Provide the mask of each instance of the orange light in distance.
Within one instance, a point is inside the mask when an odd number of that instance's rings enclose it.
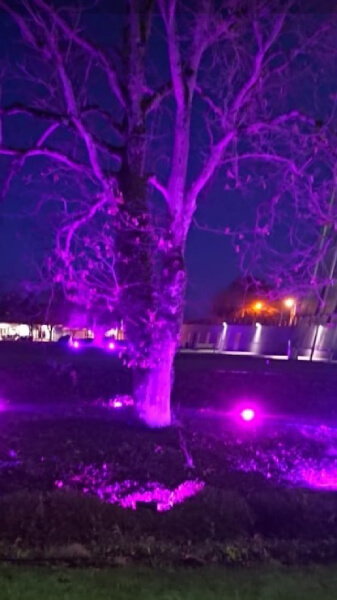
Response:
[[[263,307],[263,303],[259,301],[257,302],[253,305],[253,309],[256,311],[261,311]]]

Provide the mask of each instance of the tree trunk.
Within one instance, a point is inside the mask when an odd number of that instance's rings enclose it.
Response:
[[[105,326],[99,325],[95,322],[92,328],[94,335],[94,344],[101,347],[103,346],[106,330],[107,332],[107,327]]]
[[[186,276],[183,255],[183,246],[174,246],[170,241],[170,232],[162,250],[159,254],[162,271],[158,282],[158,304],[155,325],[152,329],[152,342],[149,355],[150,359],[148,368],[136,371],[134,383],[134,393],[138,414],[141,420],[151,427],[162,427],[169,426],[171,422],[171,394],[174,378],[174,359],[180,336],[182,323],[185,294]]]
[[[148,426],[154,428],[168,427],[171,423],[171,390],[173,382],[173,368],[176,344],[168,335],[166,340],[164,340],[160,349],[160,354],[157,358],[156,362],[146,369],[136,369],[134,375],[134,397],[139,418]]]
[[[125,204],[120,212],[124,223],[136,218],[138,227],[126,229],[122,226],[116,238],[116,244],[119,254],[119,264],[118,269],[121,285],[121,294],[120,298],[126,335],[129,346],[129,367],[134,369],[134,385],[133,394],[139,419],[151,427],[165,427],[171,424],[170,398],[173,381],[173,368],[175,352],[178,344],[182,322],[186,280],[183,256],[183,244],[179,246],[173,244],[170,225],[168,223],[166,237],[159,243],[152,237],[157,233],[151,222],[151,214],[147,205],[146,195],[141,194],[141,187],[133,173],[129,173],[123,191]]]

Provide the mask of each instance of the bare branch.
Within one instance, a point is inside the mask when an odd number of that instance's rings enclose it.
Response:
[[[293,174],[299,177],[303,175],[303,170],[297,167],[295,161],[285,156],[274,153],[253,152],[249,153],[244,153],[229,157],[222,160],[222,164],[224,164],[236,161],[242,161],[247,160],[267,162],[276,163],[286,165]]]
[[[170,0],[168,4],[167,4],[166,0],[159,0],[159,5],[162,17],[164,21],[167,33],[167,41],[171,75],[174,91],[176,101],[179,108],[182,109],[185,104],[185,87],[184,83],[182,63],[176,31],[176,22],[175,18],[176,14],[176,0]]]
[[[103,107],[95,104],[89,105],[80,106],[80,112],[81,116],[85,116],[91,114],[95,114],[104,118],[112,129],[118,136],[123,142],[125,135],[125,129],[122,124],[116,121],[111,113],[103,108]]]
[[[209,181],[213,175],[215,171],[220,165],[223,160],[224,153],[236,135],[236,131],[234,130],[228,132],[218,143],[213,146],[209,156],[195,181],[191,185],[187,193],[187,197],[193,206],[193,212],[195,208],[195,204],[199,194]]]
[[[88,52],[90,56],[97,59],[103,68],[108,78],[111,89],[116,96],[123,107],[125,106],[125,100],[124,93],[118,81],[116,69],[110,58],[107,57],[101,48],[98,48],[90,42],[82,37],[66,23],[52,7],[43,0],[35,0],[36,4],[49,15],[53,22],[60,27],[67,37],[69,39],[73,41],[80,47]]]
[[[74,92],[70,79],[67,74],[62,57],[51,35],[50,37],[50,42],[56,62],[58,72],[62,85],[66,104],[68,111],[69,117],[73,122],[79,134],[82,138],[86,145],[89,158],[93,171],[98,180],[104,185],[107,185],[104,174],[101,168],[95,143],[91,135],[83,123],[81,119]]]
[[[244,104],[247,100],[250,92],[255,86],[260,78],[264,61],[268,52],[278,37],[283,26],[287,13],[286,7],[276,18],[275,23],[269,36],[262,46],[258,47],[254,60],[252,71],[248,79],[238,92],[230,110],[233,119],[235,119],[239,110],[241,110]]]
[[[150,114],[153,111],[157,110],[160,105],[163,101],[165,99],[171,95],[172,91],[172,84],[170,81],[164,83],[159,89],[155,91],[151,91],[148,97],[144,101],[144,107],[146,114]]]
[[[214,101],[202,88],[200,84],[196,84],[196,91],[204,102],[219,119],[223,119],[223,111]]]
[[[43,109],[18,103],[14,103],[8,106],[0,107],[0,116],[7,117],[14,116],[19,114],[23,114],[32,117],[40,118],[46,120],[53,120],[59,122],[61,125],[62,121],[67,121],[67,116],[56,112]]]
[[[163,198],[167,201],[168,201],[168,191],[166,187],[161,184],[161,183],[155,175],[153,175],[149,177],[148,182],[150,184],[162,194]]]
[[[92,179],[92,170],[86,165],[80,162],[78,162],[66,154],[51,148],[41,147],[35,147],[28,149],[19,149],[1,146],[0,149],[0,155],[12,157],[25,160],[29,158],[40,156],[46,157],[59,162],[68,167],[76,172],[81,173]]]

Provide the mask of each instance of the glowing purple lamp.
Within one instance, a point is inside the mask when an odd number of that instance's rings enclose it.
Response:
[[[240,415],[241,419],[246,422],[250,422],[254,420],[256,417],[256,413],[254,409],[252,408],[243,408],[245,409],[241,410]]]
[[[122,408],[123,406],[123,402],[120,400],[117,399],[113,400],[113,401],[111,405],[114,408]]]
[[[79,341],[76,340],[72,342],[74,343],[72,344],[75,349],[78,349],[79,347]]]
[[[109,350],[113,350],[111,351],[115,350],[116,345],[115,344],[112,340],[111,342],[109,342],[108,346]]]
[[[262,411],[261,407],[256,404],[248,400],[247,402],[241,402],[232,408],[234,409],[229,413],[239,426],[250,426],[256,425],[261,423],[262,417]]]

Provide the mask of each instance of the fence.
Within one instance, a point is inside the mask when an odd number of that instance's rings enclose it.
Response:
[[[310,358],[330,360],[337,359],[337,325],[314,325],[300,324],[295,327],[262,325],[258,324],[252,325],[229,325],[184,324],[181,339],[181,349],[210,350],[231,353],[274,356],[279,357]]]

